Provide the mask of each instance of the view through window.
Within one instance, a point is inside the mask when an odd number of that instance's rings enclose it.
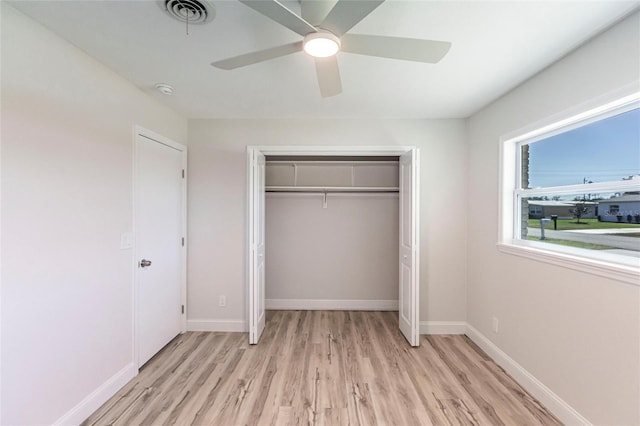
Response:
[[[585,123],[537,140],[520,142],[517,152],[519,167],[519,183],[515,191],[516,203],[520,208],[516,226],[520,239],[562,246],[569,246],[612,254],[640,258],[640,110],[637,106],[632,109],[628,107],[599,117],[591,117]]]

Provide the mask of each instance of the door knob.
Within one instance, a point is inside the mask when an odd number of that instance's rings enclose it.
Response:
[[[149,260],[143,259],[139,262],[139,266],[142,268],[148,267],[153,263]]]

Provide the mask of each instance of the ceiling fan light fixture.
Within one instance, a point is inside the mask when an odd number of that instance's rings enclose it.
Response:
[[[320,32],[311,33],[305,36],[303,42],[303,48],[305,52],[311,56],[319,58],[329,57],[335,55],[340,49],[340,39],[332,33],[323,31],[318,31]]]

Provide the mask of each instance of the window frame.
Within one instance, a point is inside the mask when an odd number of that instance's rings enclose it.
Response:
[[[501,252],[532,259],[640,286],[640,258],[618,255],[579,248],[520,239],[522,216],[521,197],[564,195],[629,191],[640,191],[640,183],[636,180],[589,183],[552,187],[522,189],[522,176],[521,147],[634,109],[640,108],[640,92],[636,83],[565,111],[506,135],[500,137],[500,175],[498,229],[498,248]]]

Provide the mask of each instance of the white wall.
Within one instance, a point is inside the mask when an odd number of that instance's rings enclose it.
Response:
[[[511,132],[608,92],[637,81],[640,74],[640,17],[635,15],[591,41],[469,119],[469,207],[483,206],[469,211],[468,258],[468,322],[591,422],[595,424],[640,424],[640,287],[498,252],[496,245],[498,234],[498,161],[500,136]],[[499,335],[491,332],[491,319],[494,315],[500,322]]]
[[[420,321],[464,321],[466,309],[466,149],[466,128],[464,120],[306,120],[283,119],[279,120],[189,120],[189,242],[188,279],[189,327],[214,329],[231,325],[237,329],[245,329],[246,313],[245,247],[246,237],[246,145],[415,145],[421,148],[421,312]],[[218,295],[227,296],[227,307],[218,307]]]
[[[266,195],[266,256],[265,260],[266,278],[266,298],[281,300],[365,300],[373,306],[373,301],[380,301],[376,306],[386,306],[381,301],[397,301],[394,305],[398,310],[399,272],[399,194],[328,194],[326,208],[323,207],[323,194],[278,193]]]
[[[421,321],[467,321],[590,420],[600,424],[640,424],[640,288],[500,253],[496,250],[498,201],[498,137],[637,79],[640,74],[637,14],[470,118],[467,128],[465,120],[196,120],[189,123],[189,319],[245,326],[246,145],[418,145],[421,149]],[[49,424],[69,414],[74,407],[117,373],[132,368],[132,251],[119,249],[120,233],[132,230],[132,128],[136,123],[184,144],[187,139],[187,122],[90,58],[2,2],[2,131],[1,186],[2,369],[1,424]],[[500,318],[500,334],[491,334],[491,316]],[[217,307],[218,295],[227,295],[226,308]]]
[[[2,156],[1,160],[2,196],[2,376],[2,424],[50,424],[61,419],[71,422],[82,422],[82,409],[89,409],[95,398],[74,412],[74,407],[119,372],[135,373],[132,356],[132,317],[133,265],[132,250],[119,250],[121,233],[132,231],[132,179],[133,127],[137,124],[186,144],[187,121],[166,108],[111,71],[3,2],[2,7]]]

